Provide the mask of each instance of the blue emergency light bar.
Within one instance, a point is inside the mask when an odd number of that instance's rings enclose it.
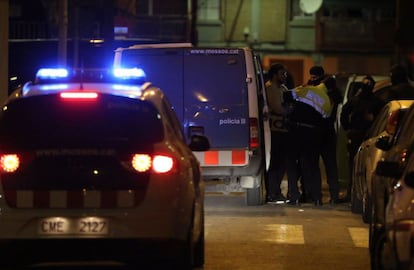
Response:
[[[36,78],[45,79],[58,79],[67,78],[69,74],[67,69],[61,68],[41,68],[43,69],[39,69],[36,75]]]
[[[145,72],[140,68],[129,68],[99,69],[76,69],[54,68],[43,68],[38,70],[36,74],[36,84],[46,84],[61,83],[80,82],[89,83],[93,82],[98,83],[116,83],[141,84],[145,82],[146,76]]]
[[[142,69],[138,68],[132,68],[128,69],[124,68],[115,68],[113,71],[113,73],[116,78],[125,79],[132,79],[145,78],[146,76],[145,72]]]

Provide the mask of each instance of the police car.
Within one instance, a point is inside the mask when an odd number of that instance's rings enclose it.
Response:
[[[0,115],[0,242],[1,266],[10,265],[73,260],[107,260],[130,264],[139,263],[144,258],[158,260],[160,255],[167,256],[164,261],[178,264],[177,269],[189,269],[193,266],[201,266],[204,261],[204,222],[203,199],[204,183],[200,176],[200,166],[192,151],[206,151],[210,147],[206,136],[194,135],[187,143],[184,138],[182,127],[162,90],[145,82],[143,69],[135,69],[92,70],[42,69],[38,71],[35,81],[26,83],[22,88],[11,94],[3,106]]]

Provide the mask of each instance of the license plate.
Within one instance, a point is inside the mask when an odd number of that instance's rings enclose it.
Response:
[[[109,224],[107,219],[99,217],[89,217],[75,218],[53,217],[48,218],[44,218],[39,221],[38,232],[39,234],[52,235],[78,234],[83,235],[104,235],[108,234],[109,228]]]

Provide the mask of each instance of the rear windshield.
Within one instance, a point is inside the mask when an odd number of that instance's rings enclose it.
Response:
[[[16,100],[9,104],[0,114],[0,149],[4,150],[10,147],[15,148],[23,147],[28,150],[43,147],[127,147],[139,145],[150,145],[163,139],[163,127],[156,109],[152,104],[135,99],[109,95],[101,95],[94,101],[65,100],[56,95],[46,95],[44,96],[35,96]]]

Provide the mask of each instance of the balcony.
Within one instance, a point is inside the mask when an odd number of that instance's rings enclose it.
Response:
[[[337,18],[321,17],[317,26],[316,33],[317,33],[316,44],[319,51],[326,52],[330,51],[335,52],[339,51],[342,52],[391,52],[394,48],[394,41],[395,21],[391,19],[378,21],[370,21],[352,18]]]

